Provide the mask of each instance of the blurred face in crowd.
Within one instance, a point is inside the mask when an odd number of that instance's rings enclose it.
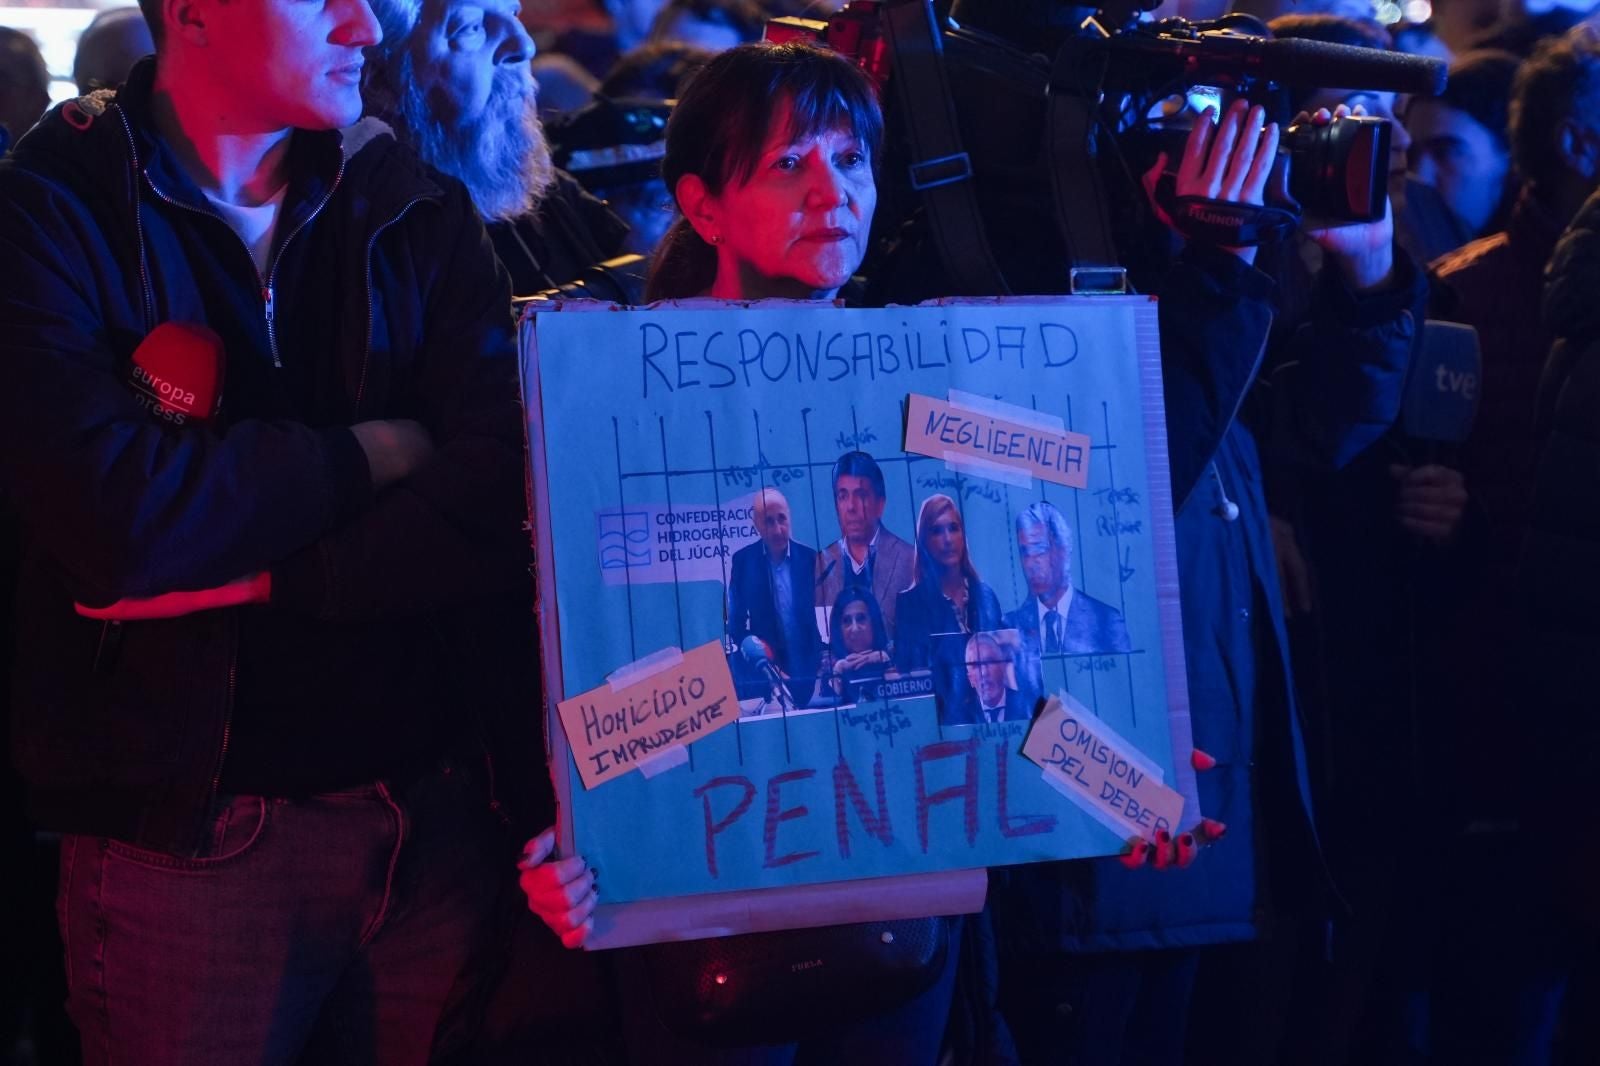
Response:
[[[1392,194],[1403,186],[1408,164],[1408,152],[1413,142],[1407,126],[1395,115],[1396,93],[1383,91],[1338,89],[1320,89],[1309,99],[1304,108],[1307,112],[1314,113],[1320,108],[1325,108],[1331,113],[1342,103],[1354,111],[1359,107],[1366,115],[1389,120],[1392,124],[1388,172]]]
[[[1409,156],[1412,179],[1435,189],[1447,207],[1473,235],[1481,235],[1489,225],[1503,197],[1510,168],[1509,150],[1492,132],[1467,113],[1425,96],[1412,101],[1406,117],[1412,140]]]
[[[421,20],[413,32],[399,67],[401,117],[425,160],[464,181],[481,213],[488,219],[509,219],[530,211],[554,178],[549,153],[537,116],[535,86],[529,66],[535,45],[519,21],[517,0],[425,0]]]
[[[4,127],[13,142],[30,129],[49,107],[50,101],[48,92],[49,74],[41,54],[31,38],[19,31],[0,28],[0,126]]]
[[[864,260],[877,190],[866,145],[849,129],[834,128],[803,136],[791,133],[787,105],[778,105],[775,120],[747,179],[733,177],[717,196],[711,194],[694,174],[679,181],[679,200],[701,237],[713,245],[717,254],[717,272],[710,295],[728,299],[764,298],[831,299]],[[685,200],[686,184],[694,187]]]
[[[871,480],[865,477],[841,474],[835,481],[835,499],[837,515],[842,534],[847,540],[858,543],[868,543],[876,535],[886,502],[877,492]]]
[[[964,558],[966,549],[962,524],[960,516],[954,508],[946,505],[931,517],[925,535],[925,548],[932,559],[941,569],[947,572],[957,569]]]
[[[966,653],[966,669],[968,682],[977,693],[982,705],[988,707],[998,707],[1004,704],[1006,688],[1005,684],[1006,656],[992,640],[981,639],[972,641]]]
[[[1503,5],[1501,0],[1439,0],[1433,4],[1431,22],[1436,34],[1452,53],[1458,54],[1471,48],[1475,38],[1491,27],[1501,16]]]
[[[765,489],[757,496],[754,511],[758,532],[765,546],[773,557],[780,557],[788,551],[790,539],[790,511],[785,498],[775,490]]]
[[[842,609],[841,620],[841,631],[846,653],[851,654],[872,649],[873,640],[873,628],[868,607],[864,601],[858,598],[846,602]]]
[[[743,42],[739,31],[731,25],[710,19],[696,17],[693,12],[679,11],[659,30],[656,39],[680,42],[700,47],[715,52],[734,47]]]
[[[74,62],[74,77],[80,92],[85,94],[100,88],[115,88],[123,82],[134,64],[141,58],[154,52],[153,37],[141,12],[136,8],[111,9],[96,18],[80,39]]]
[[[605,7],[612,18],[616,34],[624,50],[642,41],[646,38],[657,15],[666,6],[667,0],[605,0]]]
[[[1065,547],[1051,544],[1046,527],[1023,525],[1018,532],[1018,546],[1023,572],[1031,595],[1052,605],[1068,587],[1068,562]]]
[[[662,240],[675,217],[673,203],[664,183],[659,177],[631,185],[622,185],[590,189],[596,196],[605,201],[630,227],[622,251],[648,256]]]
[[[244,134],[269,133],[292,128],[315,130],[334,129],[355,123],[362,111],[360,88],[364,62],[363,49],[379,42],[380,28],[366,0],[231,0],[187,0],[167,22],[167,32],[183,55],[182,64],[202,72],[207,89],[225,104],[227,123],[233,132]]]

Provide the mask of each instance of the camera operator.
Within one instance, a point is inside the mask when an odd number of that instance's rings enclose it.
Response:
[[[1162,356],[1190,702],[1201,808],[1209,816],[1194,840],[1161,841],[1148,860],[1157,867],[1182,867],[1196,844],[1207,844],[1191,867],[1167,874],[1140,870],[1145,849],[1114,860],[1023,867],[999,877],[993,912],[1002,950],[1001,1005],[1026,1062],[1185,1062],[1185,1026],[1202,947],[1273,937],[1273,959],[1293,950],[1275,919],[1277,911],[1313,898],[1328,884],[1313,824],[1308,767],[1297,712],[1257,444],[1258,412],[1246,402],[1264,362],[1285,360],[1290,349],[1302,368],[1291,385],[1296,416],[1270,446],[1304,461],[1340,466],[1372,443],[1394,421],[1423,298],[1420,273],[1395,246],[1389,213],[1374,223],[1308,230],[1304,235],[1324,260],[1299,328],[1273,330],[1279,303],[1274,279],[1255,267],[1255,250],[1189,242],[1151,289],[1160,296]],[[1177,168],[1175,193],[1243,205],[1261,205],[1280,134],[1259,109],[1236,100],[1213,127],[1209,114],[1193,127]],[[1218,1048],[1195,1049],[1195,1061],[1274,1061],[1281,1031],[1264,1022],[1282,996],[1263,968],[1259,980],[1218,989],[1213,1013],[1239,1022]],[[1150,192],[1167,161],[1164,155],[1144,179]],[[1118,244],[1130,250],[1135,234],[1121,233]],[[1322,110],[1312,121],[1326,124],[1335,116]]]

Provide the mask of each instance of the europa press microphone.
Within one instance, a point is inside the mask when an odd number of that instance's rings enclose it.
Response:
[[[159,420],[177,426],[210,421],[221,409],[226,361],[225,350],[220,336],[202,324],[163,322],[149,333],[132,354],[129,383],[138,402]]]
[[[793,710],[795,706],[784,680],[778,671],[773,661],[770,647],[753,633],[745,637],[740,645],[740,650],[745,659],[758,667],[767,681],[772,685],[777,694],[780,705]]]

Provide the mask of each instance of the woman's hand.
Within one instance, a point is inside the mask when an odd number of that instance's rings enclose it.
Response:
[[[1218,121],[1214,121],[1215,110],[1207,107],[1191,129],[1177,170],[1174,191],[1177,197],[1192,196],[1258,206],[1263,204],[1266,183],[1277,154],[1280,130],[1276,123],[1264,123],[1265,111],[1260,105],[1248,106],[1243,99],[1236,99]],[[1155,196],[1155,187],[1170,161],[1164,151],[1144,177],[1144,186],[1159,217],[1170,227],[1172,223]],[[1254,247],[1231,247],[1227,250],[1253,265],[1255,254]]]
[[[529,907],[560,939],[567,948],[579,948],[593,931],[593,912],[597,903],[597,875],[580,855],[558,860],[550,859],[555,846],[555,831],[552,826],[528,842],[518,866],[520,870],[519,883],[528,900]]]
[[[1130,839],[1119,860],[1127,869],[1137,869],[1147,864],[1157,870],[1185,868],[1194,862],[1201,848],[1216,843],[1228,829],[1223,822],[1203,817],[1193,831],[1174,835],[1167,829],[1158,830],[1151,838],[1137,836]],[[1197,773],[1214,769],[1218,763],[1213,757],[1197,748],[1191,750],[1191,765]]]

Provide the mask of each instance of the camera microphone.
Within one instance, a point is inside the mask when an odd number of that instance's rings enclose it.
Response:
[[[1257,47],[1261,75],[1276,81],[1301,86],[1320,86],[1437,95],[1444,90],[1447,79],[1447,65],[1439,59],[1312,40],[1291,38],[1262,40]]]
[[[1237,77],[1241,73],[1297,87],[1329,87],[1437,95],[1445,86],[1448,68],[1442,60],[1298,38],[1274,39],[1226,31],[1207,31],[1186,37],[1173,34],[1125,33],[1104,42],[1111,50],[1163,57],[1181,64],[1185,77],[1203,81],[1209,76]]]

